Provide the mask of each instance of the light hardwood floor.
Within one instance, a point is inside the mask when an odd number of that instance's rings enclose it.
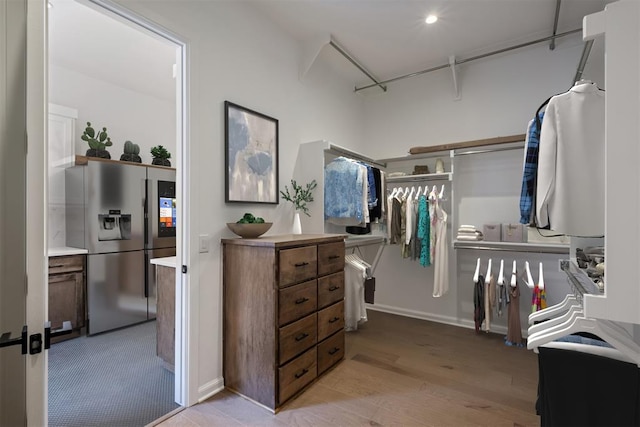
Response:
[[[202,403],[186,409],[161,423],[161,427],[186,426],[469,426],[539,426],[539,417],[534,413],[537,390],[537,356],[524,348],[507,347],[501,334],[477,334],[473,330],[371,311],[367,313],[370,320],[356,331],[347,333],[345,360],[274,414],[228,391],[223,391]]]

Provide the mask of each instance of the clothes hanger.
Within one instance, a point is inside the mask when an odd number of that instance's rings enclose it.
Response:
[[[535,286],[530,270],[529,263],[527,260],[525,263],[525,268],[527,279],[526,283],[529,288],[533,289]]]
[[[568,310],[563,314],[557,317],[551,318],[543,322],[538,323],[530,326],[528,330],[529,336],[535,336],[535,334],[546,330],[550,331],[554,330],[552,328],[556,327],[563,324],[567,322],[571,319],[578,315],[584,315],[584,311],[582,306],[579,302],[570,306]]]
[[[438,196],[439,199],[443,199],[444,195],[445,185],[443,184],[439,193]]]
[[[555,318],[558,315],[564,313],[568,310],[570,310],[572,306],[581,304],[579,300],[575,294],[570,293],[565,296],[562,302],[538,311],[531,313],[528,317],[528,321],[529,325],[533,325],[535,321]]]
[[[414,197],[415,187],[412,186],[409,194],[407,198],[409,199],[413,199]]]
[[[492,259],[490,258],[489,257],[487,271],[485,276],[485,280],[488,281],[489,281],[492,274]]]
[[[476,283],[478,282],[479,278],[480,266],[481,260],[479,257],[477,260],[476,268],[473,277],[473,282]]]
[[[510,285],[513,289],[514,288],[517,286],[517,275],[516,260],[513,261],[512,275],[510,281]]]
[[[500,264],[500,268],[498,277],[497,281],[497,285],[502,286],[504,285],[504,260],[501,260]]]
[[[541,261],[539,264],[539,278],[538,285],[541,290],[545,289],[544,288],[543,268],[543,264]]]
[[[416,192],[415,198],[417,201],[422,192],[422,186],[418,186],[418,188]]]
[[[602,339],[608,343],[640,367],[640,345],[634,341],[630,334],[625,330],[620,328],[613,322],[605,320],[586,318],[580,312],[576,311],[571,319],[560,325],[539,332],[529,336],[527,342],[527,348],[532,349],[537,353],[539,347],[556,339],[564,336],[581,332],[586,333],[590,333]]]

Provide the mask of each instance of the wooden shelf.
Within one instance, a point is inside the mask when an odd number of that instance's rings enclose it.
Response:
[[[515,135],[468,141],[455,143],[443,144],[434,146],[416,147],[412,147],[409,151],[411,155],[430,153],[449,150],[472,148],[491,145],[502,144],[524,141],[526,136],[524,133]]]

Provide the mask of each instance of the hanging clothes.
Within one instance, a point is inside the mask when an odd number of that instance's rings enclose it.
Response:
[[[401,239],[402,233],[402,202],[397,196],[393,196],[391,202],[392,209],[391,207],[390,232],[389,239],[391,244],[399,244]]]
[[[576,236],[604,236],[604,202],[598,199],[604,192],[605,177],[603,163],[604,156],[605,106],[605,94],[594,84],[589,82],[584,84],[577,84],[566,93],[552,97],[546,109],[540,136],[536,198],[536,213],[538,225],[564,234]]]
[[[488,278],[485,278],[484,306],[485,310],[485,326],[484,328],[485,332],[489,332],[490,330],[493,311],[495,306],[496,286],[496,281],[493,274],[490,274]]]
[[[349,254],[345,256],[345,295],[344,299],[345,321],[345,331],[352,331],[357,330],[358,326],[368,320],[366,310],[364,285],[365,281],[368,276],[365,267],[357,255],[353,254]]]
[[[428,203],[425,195],[421,195],[419,198],[418,207],[418,229],[417,234],[420,244],[420,262],[421,266],[426,267],[431,265],[430,248],[430,221]]]
[[[447,229],[448,215],[436,200],[434,212],[436,218],[435,225],[435,231],[434,235],[435,241],[434,250],[435,258],[433,261],[434,267],[434,282],[433,297],[440,297],[445,295],[449,289],[449,277],[448,258]]]
[[[547,308],[546,297],[546,291],[537,284],[535,284],[533,289],[532,296],[532,312],[534,312]]]
[[[508,288],[508,296],[509,300],[508,305],[508,322],[507,334],[505,338],[505,344],[509,346],[514,346],[523,347],[521,327],[520,314],[520,293],[518,285],[514,286],[504,286]]]
[[[474,305],[474,318],[475,328],[476,334],[480,332],[482,324],[485,319],[484,298],[484,294],[485,282],[484,277],[480,274],[477,281],[474,285],[474,291],[473,295]]]
[[[367,171],[365,167],[358,163],[344,157],[338,157],[326,165],[324,169],[325,175],[324,195],[325,199],[324,214],[326,220],[338,225],[357,225],[365,223],[368,216],[367,197]]]
[[[520,201],[520,223],[525,224],[534,223],[533,219],[535,211],[535,200],[539,153],[540,131],[544,115],[544,111],[537,113],[537,118],[532,119],[529,123],[526,135],[525,148],[525,155],[523,169],[523,178]],[[545,106],[549,99],[539,109]]]

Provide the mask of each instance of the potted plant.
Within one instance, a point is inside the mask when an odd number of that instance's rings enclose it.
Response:
[[[84,131],[81,137],[82,140],[87,142],[90,148],[86,153],[86,157],[94,157],[110,159],[110,154],[105,148],[113,145],[107,134],[107,128],[103,126],[102,131],[96,132],[91,126],[91,122],[87,122],[87,126]]]
[[[124,145],[124,152],[120,158],[121,161],[125,161],[141,163],[142,161],[140,155],[139,157],[140,147],[136,144],[132,143],[131,141],[127,140]]]
[[[302,211],[305,215],[310,216],[307,203],[314,201],[312,191],[318,186],[315,180],[313,180],[304,187],[298,185],[296,181],[291,179],[292,193],[285,184],[285,190],[280,192],[284,200],[291,202],[294,206],[295,212],[293,226],[293,234],[301,234],[301,227],[299,211]]]
[[[153,158],[152,163],[154,165],[171,166],[170,160],[171,155],[166,148],[161,145],[151,147],[150,151]]]

